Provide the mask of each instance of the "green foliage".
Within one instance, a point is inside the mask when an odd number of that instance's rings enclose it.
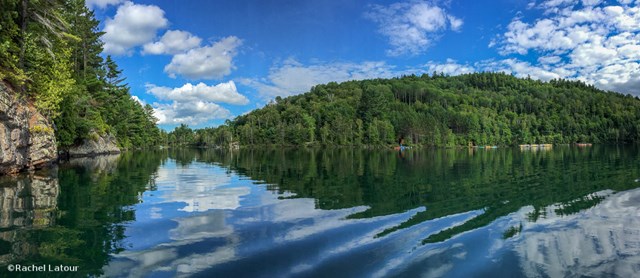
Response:
[[[111,130],[103,118],[101,113],[96,109],[94,100],[89,94],[84,86],[80,85],[75,85],[71,90],[66,93],[64,98],[60,105],[60,115],[53,119],[58,129],[57,136],[58,144],[63,147],[73,145],[79,143],[84,139],[90,139],[90,133],[95,132],[103,134]]]
[[[23,72],[18,66],[20,48],[18,44],[19,38],[19,31],[20,29],[17,23],[18,14],[17,9],[18,0],[0,0],[0,7],[2,7],[2,12],[0,12],[0,80],[6,80],[15,87],[21,86],[26,77],[25,77]]]
[[[393,127],[391,123],[387,120],[380,120],[375,118],[367,125],[367,143],[374,145],[379,145],[392,144],[395,140],[395,135]]]
[[[51,127],[40,125],[31,126],[29,130],[31,134],[36,134],[40,133],[45,134],[53,134],[54,132],[54,131]]]
[[[169,134],[169,141],[171,145],[185,145],[189,144],[194,141],[194,135],[192,129],[187,126],[188,125],[182,124],[181,125],[175,128],[174,131]]]
[[[390,87],[387,85],[370,85],[365,87],[359,103],[358,111],[358,115],[364,123],[369,123],[373,122],[375,118],[385,118],[388,114],[388,106],[393,100],[393,96]]]
[[[34,87],[35,94],[36,106],[42,113],[50,117],[57,117],[60,112],[60,104],[65,93],[70,91],[75,82],[72,76],[70,58],[71,50],[63,46],[57,51],[56,59],[51,60],[46,56],[40,55],[39,60],[45,65],[37,67],[38,70],[33,71],[33,80],[37,80]]]
[[[221,146],[236,142],[242,145],[291,145],[295,146],[319,144],[324,145],[364,145],[383,146],[397,143],[402,139],[406,144],[443,147],[499,145],[506,146],[537,143],[564,144],[579,142],[604,143],[627,143],[640,141],[640,99],[631,96],[602,91],[578,81],[554,80],[547,82],[524,79],[501,73],[476,73],[451,77],[440,75],[407,76],[399,78],[353,81],[314,86],[309,93],[278,99],[265,107],[241,116],[217,128],[233,133],[222,141],[218,135],[219,131],[211,128],[196,132],[201,135],[198,143],[190,140],[189,144]]]
[[[99,21],[95,19],[94,13],[87,8],[84,0],[0,0],[3,11],[0,17],[0,79],[9,82],[17,90],[34,101],[39,111],[54,121],[59,146],[65,149],[84,140],[107,133],[114,134],[121,148],[128,148],[158,145],[161,140],[160,130],[154,125],[157,121],[150,106],[144,107],[130,97],[128,85],[123,84],[122,72],[109,56],[104,62],[101,55],[103,44],[100,40]]]

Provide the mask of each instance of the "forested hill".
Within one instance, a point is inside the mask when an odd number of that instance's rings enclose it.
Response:
[[[598,143],[622,143],[637,142],[640,138],[640,100],[634,96],[602,91],[578,81],[555,80],[545,82],[529,79],[520,79],[504,73],[476,73],[457,76],[429,75],[335,83],[315,86],[307,93],[277,100],[265,107],[239,117],[219,127],[193,131],[185,126],[179,127],[169,135],[169,140],[175,144],[192,142],[201,145],[222,145],[237,141],[242,145],[306,145],[310,144],[333,145],[383,145],[396,144],[401,137],[406,144],[429,146],[504,145],[544,143],[556,144],[581,142]]]
[[[102,56],[103,44],[100,38],[103,34],[99,29],[99,22],[92,11],[87,8],[84,0],[60,0],[50,1],[28,0],[0,0],[0,82],[11,88],[11,93],[34,104],[40,112],[56,124],[51,127],[37,129],[43,132],[55,132],[59,147],[66,149],[82,142],[86,139],[95,139],[101,136],[112,135],[116,137],[119,147],[125,148],[156,145],[162,135],[155,123],[152,106],[143,106],[132,98],[121,71],[111,58]]]

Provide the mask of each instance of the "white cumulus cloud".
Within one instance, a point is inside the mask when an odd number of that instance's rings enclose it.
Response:
[[[202,40],[202,39],[190,33],[185,31],[175,30],[169,30],[161,37],[159,41],[145,44],[143,48],[143,54],[176,54],[190,50],[199,46]]]
[[[164,104],[154,103],[154,115],[158,120],[158,124],[178,124],[183,123],[192,125],[196,125],[214,119],[222,119],[230,117],[231,113],[226,109],[215,103],[200,101],[195,102],[174,102],[170,104]]]
[[[506,59],[513,71],[531,70],[542,79],[555,78],[563,78],[579,80],[592,84],[602,89],[640,95],[639,79],[640,75],[640,1],[608,1],[586,0],[578,1],[552,0],[541,3],[539,7],[546,11],[541,17],[528,22],[519,17],[513,19],[505,33],[497,38],[494,44],[503,55],[522,55],[533,53],[539,56],[538,65],[520,61],[515,58]]]
[[[155,38],[158,30],[164,28],[168,25],[168,21],[164,15],[164,11],[158,7],[153,5],[149,5],[135,4],[131,2],[126,2],[118,8],[114,18],[107,18],[105,22],[104,33],[102,39],[104,42],[104,52],[108,54],[120,55],[130,53],[131,48],[142,45],[151,41]]]
[[[234,82],[230,80],[229,82],[217,84],[218,85],[209,86],[201,82],[195,85],[188,83],[178,88],[173,88],[157,86],[150,84],[147,85],[147,91],[154,95],[161,100],[167,100],[183,102],[194,102],[201,101],[226,103],[240,105],[248,104],[249,100],[246,97],[238,92]]]
[[[562,61],[562,58],[558,56],[554,56],[553,55],[549,56],[542,56],[538,58],[538,62],[542,64],[556,64]]]
[[[581,1],[584,6],[593,6],[598,5],[604,1],[601,0],[583,0]]]
[[[184,53],[175,54],[170,63],[165,66],[164,70],[170,77],[175,78],[178,74],[186,78],[194,80],[201,79],[219,79],[231,73],[233,67],[233,59],[237,52],[237,48],[243,43],[240,39],[234,36],[229,36],[211,45],[192,49]]]
[[[155,96],[161,103],[157,102],[153,104],[155,116],[159,119],[158,124],[177,124],[182,123],[194,125],[206,122],[210,120],[227,118],[232,115],[228,110],[217,103],[224,103],[242,105],[249,103],[248,98],[238,92],[234,82],[231,81],[210,86],[203,83],[199,83],[195,85],[188,83],[180,87],[172,88],[147,84],[146,87],[147,92]]]
[[[388,52],[389,55],[395,56],[407,54],[414,55],[424,52],[441,34],[445,30],[450,29],[454,31],[459,31],[463,24],[463,20],[452,15],[442,8],[429,1],[414,1],[406,3],[395,3],[388,6],[376,5],[372,5],[370,11],[365,14],[365,16],[378,24],[380,33],[387,37],[392,48]]]

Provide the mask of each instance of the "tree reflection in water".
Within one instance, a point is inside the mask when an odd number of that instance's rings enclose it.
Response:
[[[496,219],[529,205],[534,207],[530,220],[536,221],[540,211],[549,205],[561,204],[557,213],[567,215],[594,206],[602,201],[603,197],[588,195],[603,189],[626,190],[640,186],[632,180],[639,172],[637,147],[601,147],[585,149],[558,147],[550,151],[521,151],[517,149],[487,150],[431,150],[409,151],[399,159],[395,152],[336,149],[326,151],[314,150],[242,150],[236,153],[213,151],[194,152],[194,160],[219,163],[238,173],[270,184],[270,189],[278,193],[291,192],[294,198],[315,198],[318,209],[338,209],[365,205],[370,209],[349,216],[350,219],[367,218],[398,213],[423,206],[427,209],[414,215],[411,219],[383,231],[376,236],[382,236],[427,221],[450,215],[477,210],[485,210],[482,214],[460,225],[431,235],[424,239],[423,243],[440,242],[462,232],[485,226]]]
[[[250,271],[246,268],[260,257],[266,272],[269,267],[285,268],[289,274],[330,273],[338,269],[356,275],[466,275],[474,273],[539,276],[554,276],[627,274],[637,272],[638,236],[640,232],[638,191],[625,191],[640,186],[634,180],[640,176],[639,150],[636,146],[583,148],[557,147],[549,151],[522,151],[518,149],[462,150],[411,150],[399,155],[394,151],[347,149],[244,149],[237,151],[177,149],[77,160],[48,171],[0,180],[0,264],[19,263],[42,263],[78,265],[82,275],[123,275],[125,269],[136,275],[144,275],[160,269],[188,274],[204,271],[209,274],[224,274],[221,269]],[[372,264],[372,269],[348,269],[343,260],[330,254],[349,254],[349,262]],[[479,264],[482,260],[502,256],[499,263]],[[283,264],[283,257],[292,264],[303,260],[307,262],[296,266]],[[311,247],[307,253],[289,253],[288,249],[301,251]],[[323,255],[312,250],[333,250]],[[505,267],[505,263],[515,263],[518,267]],[[321,266],[308,262],[321,260]]]
[[[15,264],[43,264],[79,266],[79,275],[98,275],[102,273],[102,268],[109,260],[109,255],[125,249],[121,244],[124,237],[124,223],[135,220],[132,205],[139,203],[139,193],[154,189],[153,175],[166,158],[166,153],[126,153],[119,156],[105,156],[75,159],[59,167],[15,177],[3,177],[0,181],[0,200],[1,204],[0,219],[0,265]],[[0,276],[8,275],[6,267],[1,267]]]

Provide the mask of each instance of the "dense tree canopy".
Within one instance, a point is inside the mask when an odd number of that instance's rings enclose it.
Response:
[[[103,42],[99,39],[103,33],[98,30],[99,21],[95,19],[94,13],[86,7],[84,0],[0,0],[2,11],[0,18],[0,80],[8,83],[19,93],[35,102],[37,108],[54,122],[59,146],[64,149],[79,143],[84,139],[90,139],[93,134],[114,134],[121,148],[129,148],[136,146],[150,146],[159,143],[160,131],[155,124],[156,120],[150,107],[144,107],[132,98],[116,63],[108,55],[105,60],[101,55]]]
[[[171,144],[224,145],[234,142],[244,145],[384,145],[395,144],[402,139],[408,144],[427,146],[507,145],[528,144],[556,144],[582,142],[599,143],[622,143],[635,142],[640,139],[640,101],[637,97],[602,91],[578,81],[554,80],[543,82],[527,78],[522,79],[503,73],[476,73],[450,77],[435,73],[431,75],[334,83],[316,86],[307,93],[282,99],[278,98],[267,106],[236,118],[217,128],[210,128],[194,131],[191,141],[175,141],[177,131],[168,137]],[[179,138],[186,138],[182,132]]]

